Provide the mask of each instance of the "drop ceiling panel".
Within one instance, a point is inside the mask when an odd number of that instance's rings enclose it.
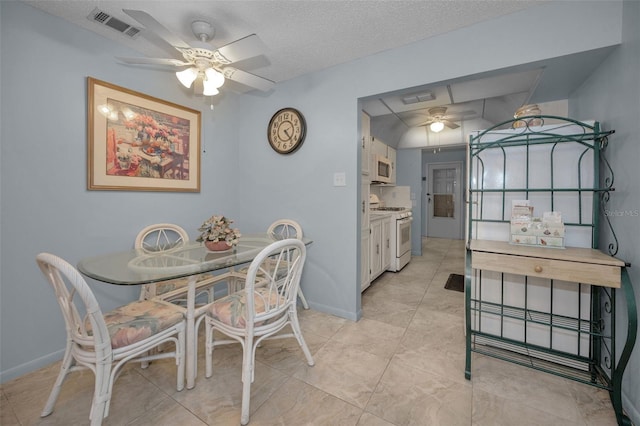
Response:
[[[480,79],[450,84],[454,103],[464,102],[472,100],[497,97],[515,93],[533,91],[539,78],[542,73],[542,68],[529,71],[499,75]]]

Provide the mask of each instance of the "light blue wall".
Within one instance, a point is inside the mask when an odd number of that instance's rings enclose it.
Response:
[[[59,358],[64,336],[59,313],[33,260],[36,253],[47,249],[75,263],[84,256],[121,249],[131,244],[137,230],[148,223],[172,220],[193,232],[203,219],[217,211],[233,217],[244,232],[264,229],[275,218],[290,217],[301,222],[306,234],[313,239],[303,279],[303,289],[311,307],[355,320],[360,317],[358,193],[359,189],[358,98],[620,43],[621,8],[618,3],[604,2],[544,4],[536,8],[395,49],[281,83],[270,96],[226,96],[212,114],[202,102],[182,92],[173,75],[123,67],[113,57],[135,55],[102,38],[17,2],[1,2],[2,67],[1,274],[1,371],[3,381]],[[203,137],[208,151],[203,157],[201,194],[98,192],[85,190],[86,79],[88,75],[203,111]],[[302,148],[290,156],[278,156],[266,142],[266,126],[274,111],[290,105],[303,111],[308,124],[308,136]],[[135,291],[91,283],[105,309],[135,297]],[[513,49],[514,34],[537,34],[537,40],[525,49]],[[421,167],[409,168],[414,176],[401,176],[405,184],[420,186]],[[334,172],[346,172],[347,187],[332,187]],[[538,32],[540,22],[545,22],[545,31]],[[31,52],[43,52],[43,61]]]
[[[235,184],[228,178],[236,173],[238,161],[237,130],[233,122],[236,99],[228,96],[213,115],[202,101],[182,91],[171,73],[142,70],[117,64],[113,56],[135,56],[139,53],[121,49],[109,40],[18,2],[1,1],[1,21],[1,227],[1,306],[1,371],[3,380],[60,358],[64,340],[64,323],[51,291],[35,264],[37,252],[49,251],[75,264],[82,257],[132,247],[136,232],[150,223],[171,222],[181,224],[194,239],[201,221],[215,212],[237,216],[238,200]],[[86,191],[86,169],[87,75],[202,111],[202,139],[207,152],[202,154],[202,190],[199,194],[95,191]],[[89,282],[105,310],[135,299],[139,290]]]
[[[610,202],[606,208],[613,213],[609,216],[619,244],[618,257],[631,264],[629,271],[635,292],[636,306],[640,306],[640,196],[638,167],[640,161],[640,40],[640,2],[628,1],[624,3],[623,24],[623,43],[570,99],[569,107],[571,116],[582,119],[597,119],[605,130],[615,129],[615,133],[610,138],[605,154],[613,169],[615,178],[614,183],[615,191],[610,194]],[[640,424],[640,341],[635,347],[623,380],[623,406],[630,416],[634,424]],[[618,329],[617,354],[621,353],[627,329],[625,300],[618,296]],[[599,247],[606,251],[608,244],[615,241],[610,230],[604,226]]]

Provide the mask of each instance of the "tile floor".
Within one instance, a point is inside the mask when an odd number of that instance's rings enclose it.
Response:
[[[305,337],[317,364],[309,368],[294,339],[267,342],[259,351],[251,402],[251,425],[520,425],[616,425],[615,417],[606,391],[476,354],[472,358],[472,381],[464,379],[463,293],[443,289],[449,273],[464,273],[464,248],[461,240],[424,239],[423,257],[417,257],[400,273],[385,273],[362,295],[363,318],[356,323],[317,312],[300,310],[300,319]],[[116,383],[106,425],[238,425],[241,390],[240,375],[241,359],[238,345],[216,349],[213,378],[204,379],[204,360],[201,354],[198,365],[199,373],[195,389],[176,392],[175,387],[175,366],[169,361],[159,361],[144,370],[133,364],[125,370]],[[89,371],[76,373],[64,384],[54,412],[46,418],[38,417],[57,373],[57,363],[1,385],[0,425],[87,425],[94,376]]]

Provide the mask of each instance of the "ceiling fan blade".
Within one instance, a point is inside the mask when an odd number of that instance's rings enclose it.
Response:
[[[123,12],[130,16],[144,26],[148,30],[153,32],[158,36],[174,47],[180,49],[189,49],[191,46],[174,34],[161,24],[150,15],[144,11],[127,9],[123,9]]]
[[[227,64],[236,62],[263,54],[266,49],[266,47],[260,38],[255,34],[253,34],[230,43],[216,50],[216,56],[220,55],[223,57],[215,59],[222,59],[220,62]]]
[[[226,67],[222,69],[224,77],[235,82],[260,90],[265,92],[270,90],[275,84],[275,82],[241,70],[231,67]]]
[[[182,61],[175,59],[153,58],[140,57],[136,58],[116,57],[120,61],[128,64],[137,65],[143,64],[144,65],[170,65],[179,67],[191,65],[189,64],[191,63]]]
[[[444,119],[446,120],[441,120],[442,122],[446,126],[451,129],[455,129],[461,126],[451,121]]]
[[[416,127],[420,127],[428,125],[437,120],[435,120],[432,118],[428,119],[428,120],[417,125]]]

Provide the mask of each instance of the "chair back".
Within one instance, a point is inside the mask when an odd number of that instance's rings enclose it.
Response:
[[[136,238],[134,248],[141,249],[147,252],[156,252],[169,250],[177,246],[188,242],[189,238],[188,233],[181,227],[175,224],[161,223],[147,226],[139,232]]]
[[[303,239],[303,232],[301,227],[296,221],[289,219],[281,219],[272,223],[269,227],[267,231],[269,234],[283,238],[292,238]]]
[[[249,332],[255,327],[267,323],[276,327],[279,322],[287,320],[287,315],[283,315],[290,309],[296,309],[296,301],[303,267],[306,260],[306,248],[302,241],[294,238],[289,238],[272,243],[261,251],[252,262],[248,269],[245,289],[246,299],[246,326]]]
[[[184,229],[178,225],[167,223],[159,223],[150,225],[142,229],[137,235],[135,240],[134,247],[146,253],[155,253],[170,250],[189,241],[188,233]],[[171,284],[157,284],[154,283],[142,285],[139,300],[148,300],[166,293],[175,289],[175,286]]]
[[[46,253],[41,253],[36,256],[37,264],[42,272],[53,288],[57,300],[61,309],[65,324],[69,343],[73,345],[73,350],[79,362],[83,359],[90,363],[96,360],[110,360],[112,352],[110,336],[100,307],[95,296],[80,273],[74,267],[64,260],[52,254]],[[85,319],[90,321],[91,329],[87,330]]]

